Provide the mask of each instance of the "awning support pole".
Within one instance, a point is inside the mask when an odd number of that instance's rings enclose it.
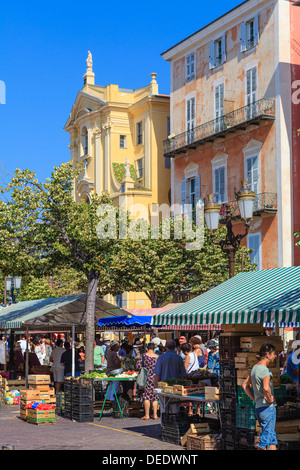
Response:
[[[28,383],[29,365],[29,329],[27,326],[26,331],[26,343],[25,360],[25,375],[26,385],[26,389],[28,389]]]
[[[75,327],[76,326],[72,325],[72,377],[75,377]]]

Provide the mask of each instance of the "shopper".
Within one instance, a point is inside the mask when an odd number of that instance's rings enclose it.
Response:
[[[124,346],[125,355],[121,357],[121,367],[124,371],[122,372],[133,371],[137,370],[136,365],[136,360],[133,356],[133,347],[131,344],[125,343]],[[132,381],[124,382],[126,381],[122,382],[122,387],[123,391],[122,396],[126,401],[128,401],[133,398],[136,394],[135,385],[136,385],[134,381]]]
[[[154,372],[155,376],[155,389],[157,386],[158,382],[167,379],[177,378],[181,378],[186,376],[186,372],[183,360],[180,355],[177,355],[175,351],[175,340],[167,340],[165,345],[166,351],[165,353],[158,357],[155,368]]]
[[[60,391],[62,385],[64,381],[64,368],[61,364],[61,360],[62,354],[66,351],[63,347],[63,342],[61,339],[57,339],[56,343],[55,344],[56,346],[52,351],[50,358],[50,362],[52,363],[52,367],[51,370],[53,374],[54,383],[56,392]]]
[[[67,377],[71,377],[72,375],[72,364],[73,352],[71,348],[71,346],[69,342],[65,342],[64,344],[65,352],[62,354],[61,359],[61,364],[64,368],[64,376]],[[80,364],[82,360],[79,355],[78,351],[74,350],[75,373],[75,377],[79,377],[81,374],[80,368]]]
[[[150,408],[152,403],[153,415],[153,419],[156,420],[157,418],[158,400],[158,396],[154,392],[154,380],[155,378],[154,371],[157,360],[159,356],[155,352],[156,345],[151,341],[146,347],[146,351],[137,361],[136,366],[137,370],[141,370],[143,362],[145,368],[149,371],[147,380],[147,384],[145,389],[142,394],[143,403],[145,412],[145,415],[140,419],[145,420],[150,420]]]
[[[276,450],[277,438],[275,430],[276,420],[276,403],[274,393],[272,377],[272,373],[268,367],[274,361],[277,356],[275,346],[269,343],[264,343],[259,350],[258,357],[259,361],[252,369],[250,374],[244,382],[242,387],[245,392],[255,403],[255,413],[258,421],[262,429],[260,436],[260,441],[256,448],[259,450]]]
[[[201,337],[197,336],[193,336],[190,340],[190,344],[192,345],[193,351],[194,352],[196,353],[198,360],[199,368],[204,368],[205,366],[205,353],[203,348],[202,347],[202,342]]]
[[[183,360],[185,360],[185,356],[181,349],[181,347],[182,345],[187,343],[187,340],[185,336],[183,334],[181,337],[180,335],[179,342],[179,346],[177,350],[178,354],[180,355]]]
[[[50,357],[52,352],[51,341],[49,337],[46,337],[44,341],[44,351],[45,355],[43,363],[45,364],[43,365],[50,365]]]
[[[101,346],[97,345],[96,339],[94,342],[94,367],[95,369],[104,366],[105,358],[104,352]]]
[[[181,346],[182,351],[185,356],[184,362],[184,366],[186,370],[187,375],[192,372],[199,369],[199,363],[197,354],[193,351],[193,347],[190,343],[186,343]]]
[[[114,341],[112,341],[110,345],[109,350],[107,356],[107,372],[110,372],[121,368],[121,360],[118,354],[119,349],[120,347],[118,342]],[[115,381],[111,382],[108,394],[107,395],[107,400],[114,401],[115,401],[115,394],[117,394],[119,390],[120,381]]]
[[[287,360],[286,367],[286,373],[292,378],[294,382],[299,382],[299,364],[297,360],[299,357],[300,359],[300,353],[299,348],[300,350],[300,344],[298,344],[292,351]]]
[[[219,370],[220,366],[219,359],[219,352],[217,346],[216,341],[212,339],[207,342],[207,347],[209,348],[210,352],[208,353],[207,368],[210,372],[219,375]]]

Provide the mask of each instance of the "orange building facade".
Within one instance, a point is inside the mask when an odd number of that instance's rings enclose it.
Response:
[[[199,199],[206,201],[208,194],[213,194],[219,204],[229,203],[234,214],[234,233],[244,233],[244,227],[240,219],[234,193],[241,188],[241,180],[246,179],[256,194],[253,219],[249,235],[243,240],[243,244],[253,249],[252,258],[260,270],[300,263],[300,250],[294,246],[293,231],[300,228],[299,179],[299,149],[300,141],[295,130],[300,128],[300,107],[292,103],[292,92],[295,99],[295,81],[299,78],[300,46],[295,47],[300,41],[300,8],[285,0],[247,0],[229,12],[164,52],[162,56],[171,65],[171,134],[164,143],[164,156],[171,161],[171,204],[196,204]]]

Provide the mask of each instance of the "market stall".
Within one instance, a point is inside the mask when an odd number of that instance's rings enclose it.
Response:
[[[277,352],[283,351],[284,347],[279,331],[279,327],[289,327],[300,321],[300,267],[293,267],[241,273],[207,292],[170,311],[152,318],[152,325],[187,326],[193,324],[223,324],[219,340],[220,368],[219,384],[220,388],[220,418],[223,446],[226,450],[248,450],[253,449],[260,431],[254,412],[254,402],[246,395],[241,386],[256,362],[256,354],[263,342],[269,342],[275,345]],[[300,408],[299,393],[295,393],[295,384],[287,383],[278,363],[272,365],[274,392],[277,403],[277,418],[276,431],[278,435],[279,449],[300,449],[299,433],[294,433],[300,424]],[[275,324],[276,336],[270,331],[266,335],[267,324]]]

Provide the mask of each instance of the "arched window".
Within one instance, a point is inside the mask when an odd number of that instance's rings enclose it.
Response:
[[[83,127],[81,133],[81,141],[83,153],[83,155],[87,155],[88,153],[88,131],[86,127]]]

